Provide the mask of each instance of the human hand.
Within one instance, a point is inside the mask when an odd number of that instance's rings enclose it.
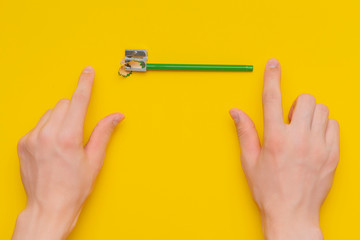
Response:
[[[67,99],[60,100],[53,109],[48,110],[41,118],[34,129],[24,136],[18,143],[18,153],[20,160],[21,177],[27,196],[26,208],[22,211],[18,217],[14,233],[12,239],[33,239],[40,240],[65,239],[74,227],[85,200],[91,192],[97,176],[103,164],[107,144],[115,127],[125,117],[120,113],[114,113],[102,119],[95,128],[87,144],[83,147],[83,125],[91,95],[91,91],[94,79],[94,70],[90,67],[86,67],[80,76],[77,88],[72,97],[71,101]]]
[[[300,95],[295,101],[289,112],[289,118],[290,124],[285,124],[283,118],[280,84],[280,64],[275,58],[268,61],[265,71],[263,92],[264,133],[262,147],[253,122],[244,112],[238,109],[231,109],[230,113],[236,125],[241,151],[241,161],[252,195],[260,210],[265,238],[269,240],[302,240],[323,239],[319,224],[319,214],[321,206],[330,190],[339,158],[339,126],[336,120],[328,119],[329,111],[325,105],[317,104],[313,96],[306,94]]]

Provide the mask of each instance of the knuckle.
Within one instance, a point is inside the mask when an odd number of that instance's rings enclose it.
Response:
[[[273,155],[277,155],[285,150],[285,142],[283,138],[282,137],[275,134],[274,134],[265,138],[264,136],[264,144],[263,148],[268,152]]]
[[[316,146],[315,146],[313,150],[313,154],[314,158],[321,162],[327,159],[328,157],[328,152],[324,146],[322,145],[318,145]]]
[[[65,148],[70,148],[76,146],[77,146],[77,144],[82,142],[82,139],[80,139],[75,135],[71,133],[67,132],[63,132],[59,134],[56,139],[57,144],[62,147]]]
[[[38,140],[37,136],[31,131],[32,132],[30,132],[24,136],[18,141],[17,148],[18,151],[33,149],[36,147]]]
[[[339,161],[339,160],[338,158],[334,158],[330,160],[329,159],[328,166],[332,171],[335,171],[338,165]]]
[[[291,141],[293,145],[293,148],[297,156],[306,156],[312,151],[316,151],[313,149],[318,149],[319,147],[317,143],[316,144],[310,143],[311,135],[309,135],[309,132],[301,131],[300,133],[299,131],[294,134]]]
[[[26,141],[26,145],[30,147],[34,146],[37,142],[38,140],[36,135],[34,134],[29,134],[29,136],[28,136]]]
[[[317,109],[321,112],[325,114],[328,114],[329,113],[329,109],[326,105],[322,104],[317,104]]]
[[[52,130],[51,132],[48,128],[43,128],[39,133],[39,141],[43,143],[45,143],[51,140],[53,136]]]
[[[78,90],[73,94],[72,99],[75,101],[82,101],[87,98],[87,95],[85,91],[83,90]]]
[[[68,147],[73,145],[74,139],[73,137],[68,134],[60,134],[57,138],[57,142],[60,146],[64,147]]]
[[[284,148],[282,144],[278,144],[275,142],[269,142],[266,144],[264,144],[264,150],[270,154],[270,155],[277,156],[283,152],[284,150]]]
[[[65,99],[60,99],[58,102],[59,105],[69,105],[70,104],[70,100],[68,99],[63,98]]]
[[[17,149],[20,150],[24,148],[25,146],[25,141],[26,143],[25,136],[21,137],[23,138],[20,138],[17,144]]]
[[[253,122],[252,122],[250,123],[249,123],[243,126],[238,126],[237,129],[238,136],[240,137],[247,134],[250,131],[256,128],[255,127],[255,126]]]
[[[335,129],[339,130],[340,126],[337,120],[333,119],[329,119],[329,124],[333,125]]]
[[[314,96],[310,94],[304,93],[298,96],[298,101],[303,102],[310,104],[315,104],[316,102],[316,100]]]
[[[279,96],[279,94],[277,92],[273,91],[265,91],[263,94],[263,99],[264,103],[270,103],[281,100],[281,96]]]
[[[336,168],[337,164],[338,166],[339,160],[339,151],[336,151],[332,152],[332,153],[329,158],[329,164],[335,168]]]
[[[336,169],[337,166],[339,162],[339,158],[340,154],[338,147],[337,149],[333,149],[335,148],[333,147],[327,150],[329,150],[326,160],[326,165],[332,170]]]

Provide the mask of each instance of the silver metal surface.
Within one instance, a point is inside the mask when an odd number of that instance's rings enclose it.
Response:
[[[125,52],[125,70],[128,71],[142,71],[140,72],[146,71],[147,61],[148,58],[146,50],[136,49],[126,49]],[[126,63],[128,63],[132,61],[136,61],[140,63],[140,64],[144,66],[144,68],[133,67]]]

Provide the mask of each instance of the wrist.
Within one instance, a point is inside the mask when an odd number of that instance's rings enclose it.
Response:
[[[263,213],[261,214],[263,230],[264,235],[266,240],[301,240],[305,239],[310,240],[323,240],[323,236],[320,227],[319,220],[319,216],[311,216],[301,213],[291,212],[289,211],[285,213],[279,212],[275,214]]]
[[[19,215],[17,219],[14,234],[12,240],[21,239],[33,239],[40,240],[44,239],[49,240],[60,240],[64,239],[68,236],[75,224],[78,215],[79,214],[73,211],[53,211],[45,210],[35,207],[31,207],[23,210]]]

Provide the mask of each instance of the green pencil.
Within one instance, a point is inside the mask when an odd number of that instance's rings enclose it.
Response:
[[[253,66],[251,65],[217,65],[197,64],[164,64],[152,63],[148,63],[147,66],[147,70],[182,70],[203,71],[253,71]]]
[[[146,50],[134,49],[125,49],[125,58],[121,62],[121,67],[119,70],[119,75],[126,77],[130,75],[133,71],[138,72],[145,72],[149,70],[166,70],[189,71],[234,71],[253,72],[253,65],[229,65],[207,64],[175,64],[153,63],[147,63],[148,58]]]

